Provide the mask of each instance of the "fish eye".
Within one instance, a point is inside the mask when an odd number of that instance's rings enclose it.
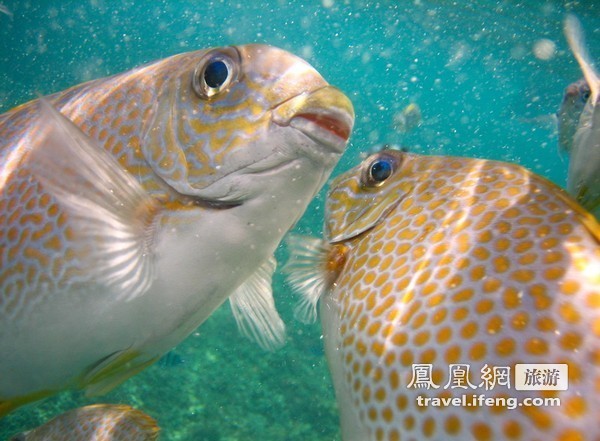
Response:
[[[372,187],[381,185],[392,175],[396,168],[395,160],[389,156],[385,155],[378,155],[375,159],[370,162],[367,167],[363,176],[363,183],[368,186]]]
[[[211,51],[202,58],[194,72],[192,82],[192,86],[196,94],[203,99],[209,99],[227,89],[237,76],[239,64],[234,56],[230,56],[227,52],[236,51],[232,48],[226,48],[222,50]]]
[[[581,91],[581,100],[585,103],[587,102],[590,97],[591,93],[592,92],[588,89]]]
[[[224,85],[228,78],[229,74],[229,70],[227,65],[224,61],[220,60],[215,60],[207,65],[204,71],[204,80],[209,88],[217,89]]]

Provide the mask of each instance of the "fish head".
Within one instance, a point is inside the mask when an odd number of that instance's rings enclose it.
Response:
[[[402,200],[404,196],[411,193],[417,183],[426,178],[425,174],[419,177],[414,174],[411,164],[414,160],[415,156],[405,152],[396,150],[383,150],[368,157],[358,166],[339,176],[332,182],[326,204],[326,212],[325,235],[327,240],[333,243],[343,241],[356,236],[370,229],[377,224]]]
[[[564,99],[569,101],[575,103],[580,106],[580,109],[583,109],[589,98],[591,94],[591,90],[589,85],[585,79],[581,77],[581,79],[575,82],[570,84],[565,90]]]
[[[297,161],[309,162],[318,175],[321,186],[346,146],[354,121],[353,105],[343,93],[328,84],[318,72],[304,60],[278,48],[264,45],[251,45],[219,48],[185,54],[169,66],[178,73],[164,83],[153,118],[142,143],[146,160],[157,176],[178,193],[208,201],[237,203],[261,191],[262,177],[270,178],[274,171],[294,167]]]
[[[579,125],[580,118],[585,107],[591,95],[591,90],[586,80],[583,78],[573,83],[572,83],[565,89],[560,107],[557,114],[559,145],[562,150],[567,152],[571,150],[572,145],[575,134]]]

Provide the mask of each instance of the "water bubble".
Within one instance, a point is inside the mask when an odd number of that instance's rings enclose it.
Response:
[[[556,44],[552,41],[548,39],[538,39],[534,44],[533,49],[533,53],[535,57],[541,60],[549,60],[555,56],[556,52]]]

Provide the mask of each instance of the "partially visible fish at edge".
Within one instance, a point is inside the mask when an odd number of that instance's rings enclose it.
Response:
[[[585,46],[584,35],[579,21],[574,15],[568,15],[565,20],[564,31],[570,47],[581,68],[586,82],[590,90],[590,95],[581,113],[572,141],[567,182],[567,189],[582,205],[600,219],[600,76],[593,64]]]
[[[9,441],[154,441],[158,439],[160,430],[155,420],[146,414],[127,405],[105,404],[95,404],[68,411],[52,419],[41,426],[13,436]]]
[[[292,236],[288,239],[291,255],[285,268],[290,285],[303,296],[296,313],[308,322],[320,314],[326,354],[336,393],[343,441],[451,440],[600,441],[600,224],[558,186],[518,165],[478,159],[421,155],[385,150],[366,159],[361,165],[333,179],[327,196],[324,239]],[[519,364],[566,364],[569,373],[561,372],[563,385],[568,379],[568,390],[516,390],[515,367]],[[493,401],[490,405],[477,400],[482,397]]]

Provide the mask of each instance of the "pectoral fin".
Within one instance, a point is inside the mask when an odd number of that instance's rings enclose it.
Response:
[[[263,349],[273,350],[283,345],[285,338],[285,326],[275,307],[272,292],[272,278],[276,265],[275,259],[271,257],[242,285],[230,297],[230,304],[234,317],[241,332],[249,338],[256,341]]]
[[[77,245],[88,252],[79,256],[85,270],[97,282],[114,288],[112,292],[122,293],[116,300],[129,300],[143,294],[152,281],[152,238],[153,222],[158,210],[158,204],[128,172],[124,171],[117,161],[45,100],[40,97],[40,117],[35,136],[42,138],[29,153],[27,165],[46,190],[56,198],[72,220],[69,224],[76,236]]]
[[[282,270],[287,276],[287,280],[293,290],[300,294],[301,298],[295,309],[295,317],[304,323],[313,323],[317,317],[317,305],[322,296],[326,294],[338,277],[345,264],[347,257],[347,248],[343,243],[331,244],[324,240],[312,237],[290,234],[285,242],[290,250],[290,257]]]

